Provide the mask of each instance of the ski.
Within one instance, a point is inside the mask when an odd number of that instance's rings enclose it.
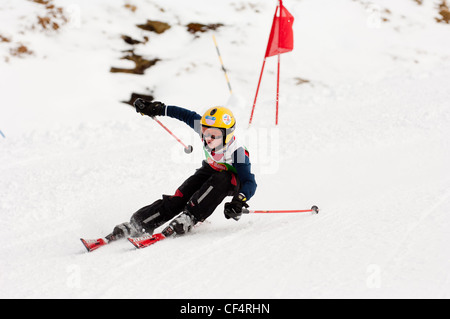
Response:
[[[86,239],[80,238],[81,241],[88,252],[91,252],[110,243],[124,237],[117,237],[112,234],[112,233],[105,237],[94,239]]]
[[[166,238],[168,238],[161,233],[157,233],[153,235],[147,235],[140,237],[133,238],[131,237],[128,238],[128,241],[134,245],[137,249],[145,248],[153,244]]]
[[[89,253],[99,248],[108,244],[109,242],[106,238],[90,239],[86,239],[80,238],[81,241]]]
[[[138,237],[127,237],[128,241],[134,245],[138,249],[147,247],[155,243],[173,235],[175,230],[169,225],[160,233],[152,234],[143,234]],[[89,253],[112,242],[126,237],[122,235],[114,235],[113,232],[105,237],[94,239],[87,239],[79,238]],[[202,222],[197,222],[193,227],[195,228],[204,223]]]
[[[171,237],[176,234],[175,233],[173,228],[169,224],[161,233],[157,233],[152,235],[148,234],[140,237],[129,237],[128,240],[131,243],[138,249],[145,248],[169,237]],[[192,228],[196,228],[206,222],[202,221],[197,223]]]

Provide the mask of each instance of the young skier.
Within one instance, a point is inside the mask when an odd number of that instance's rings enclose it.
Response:
[[[254,194],[257,186],[254,175],[251,171],[251,166],[247,150],[239,145],[234,135],[236,121],[231,111],[223,106],[212,107],[202,116],[192,111],[179,107],[165,104],[161,102],[151,102],[141,99],[137,99],[134,104],[137,112],[151,117],[158,116],[168,116],[184,122],[196,131],[200,136],[203,142],[206,159],[202,162],[202,166],[180,186],[172,196],[164,195],[153,203],[140,209],[132,215],[130,222],[126,222],[116,226],[111,234],[105,238],[109,241],[125,237],[135,237],[146,233],[151,235],[156,228],[173,219],[161,233],[166,237],[176,234],[183,234],[190,231],[195,224],[203,221],[211,215],[219,204],[228,196],[233,196],[231,202],[226,203],[224,207],[224,214],[227,219],[231,218],[237,221],[241,217],[243,208],[248,206],[247,202]]]

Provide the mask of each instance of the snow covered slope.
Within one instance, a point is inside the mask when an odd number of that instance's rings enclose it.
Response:
[[[247,125],[276,1],[208,1],[204,0],[132,1],[29,1],[3,0],[0,4],[0,132],[0,191],[0,298],[418,298],[450,298],[450,214],[450,142],[450,92],[448,88],[450,73],[450,25],[436,22],[439,1],[418,1],[284,0],[284,4],[294,16],[295,50],[281,56],[280,125],[274,127],[276,70],[276,58],[268,59],[251,130]],[[211,105],[226,104],[232,108],[238,120],[237,136],[247,142],[259,188],[250,203],[252,209],[304,209],[318,204],[321,214],[249,215],[237,222],[224,219],[221,204],[208,222],[182,238],[170,239],[143,250],[136,250],[127,242],[117,242],[88,255],[78,239],[107,235],[117,223],[127,221],[133,212],[166,194],[171,194],[199,166],[202,159],[201,143],[187,126],[166,117],[160,120],[195,149],[190,156],[150,118],[138,115],[126,103],[133,92],[150,95],[166,103],[182,106],[201,113]],[[130,50],[148,60],[161,59],[141,75],[110,72],[111,67],[134,68],[134,62],[120,59]],[[215,33],[234,92],[231,98],[211,38]],[[172,26],[161,35],[137,28],[148,20],[167,22]],[[187,32],[189,23],[224,24],[216,30],[194,34]],[[133,45],[124,42],[123,34],[144,43]]]

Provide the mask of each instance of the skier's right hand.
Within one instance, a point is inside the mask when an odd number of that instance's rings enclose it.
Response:
[[[229,203],[225,203],[224,208],[224,214],[227,220],[228,219],[233,219],[237,221],[239,220],[243,212],[243,208],[247,208],[249,207],[247,203],[246,204],[246,199],[245,195],[241,194],[237,194],[239,195],[234,196],[233,200]]]
[[[157,101],[150,102],[141,98],[139,98],[135,100],[134,105],[136,109],[136,112],[153,117],[163,115],[165,111],[165,107],[166,107],[164,103]]]

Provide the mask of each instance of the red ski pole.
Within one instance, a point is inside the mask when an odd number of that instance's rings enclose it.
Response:
[[[313,212],[317,214],[319,213],[319,208],[316,206],[312,206],[311,209],[303,210],[249,210],[244,208],[243,211],[243,213],[247,214],[252,213],[298,213]]]
[[[164,125],[157,119],[154,117],[151,118],[154,120],[161,126],[171,135],[182,145],[183,145],[185,153],[189,154],[190,153],[193,151],[193,147],[190,145],[187,146],[176,136]]]

